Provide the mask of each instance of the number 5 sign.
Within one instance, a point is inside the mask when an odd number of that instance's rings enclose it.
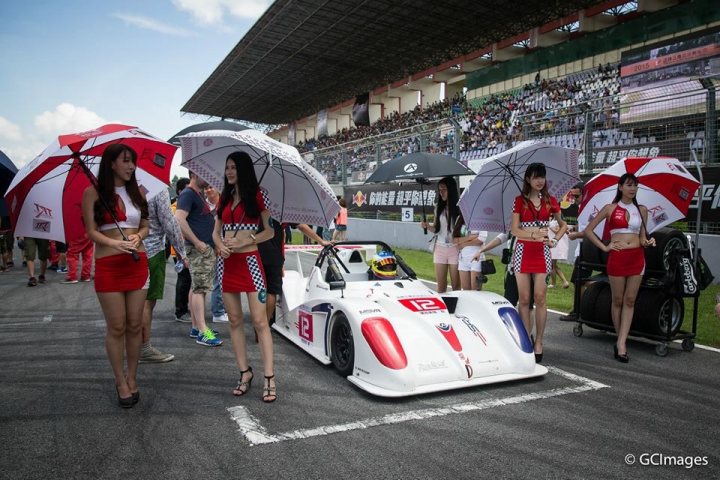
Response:
[[[402,214],[401,212],[402,221],[405,222],[412,222],[414,218],[414,209],[412,208],[402,208]]]

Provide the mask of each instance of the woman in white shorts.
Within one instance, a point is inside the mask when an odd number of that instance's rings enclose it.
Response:
[[[559,276],[562,282],[562,288],[567,289],[569,286],[567,279],[558,264],[558,260],[562,260],[567,261],[569,248],[569,239],[567,235],[563,235],[560,240],[557,241],[556,246],[550,249],[552,261],[552,269],[550,275],[550,282],[548,286],[550,288],[555,288],[556,284],[556,277]],[[555,219],[550,221],[549,228],[554,235],[559,229],[559,225]]]
[[[475,258],[484,243],[487,239],[488,231],[482,231],[468,230],[461,215],[453,233],[453,240],[459,251],[458,268],[460,279],[461,290],[481,290],[484,282],[479,282],[478,277],[481,272],[481,261],[486,259],[484,253],[480,253],[480,255]]]

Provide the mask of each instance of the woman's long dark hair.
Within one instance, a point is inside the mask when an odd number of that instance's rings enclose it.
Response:
[[[97,180],[97,184],[96,188],[99,198],[95,203],[94,208],[94,218],[97,225],[99,226],[103,224],[103,218],[106,207],[103,206],[103,199],[105,204],[113,208],[112,215],[117,205],[117,195],[115,194],[114,173],[112,169],[112,163],[127,151],[130,154],[132,163],[137,166],[137,155],[134,149],[124,144],[111,144],[105,149],[101,158]],[[149,215],[147,202],[141,193],[137,183],[135,171],[125,185],[127,193],[135,207],[140,210],[141,215],[141,219],[147,219]]]
[[[232,204],[233,198],[233,192],[237,186],[240,198],[244,205],[245,216],[252,218],[257,218],[260,214],[260,207],[257,203],[256,197],[259,186],[252,161],[251,157],[245,152],[233,152],[226,159],[235,162],[236,170],[236,185],[230,185],[226,176],[224,176],[224,184],[217,213],[220,218],[225,207]]]
[[[546,178],[546,169],[544,163],[532,163],[527,166],[523,180],[522,193],[526,208],[530,208],[528,203],[529,199],[528,195],[532,189],[530,182],[533,177]],[[545,204],[546,208],[550,209],[550,197],[547,186],[547,181],[540,192],[541,201]]]
[[[639,185],[639,181],[637,177],[633,174],[629,173],[625,173],[619,178],[618,183],[618,187],[615,198],[612,203],[617,203],[622,197],[622,192],[620,187],[625,184],[627,180],[631,180],[634,185]],[[637,200],[637,196],[632,198],[632,202],[639,207]]]
[[[448,215],[448,232],[452,232],[453,224],[461,213],[458,206],[459,195],[457,185],[453,177],[449,176],[443,178],[438,182],[438,186],[442,184],[446,186],[448,193],[446,202],[439,194],[435,213],[434,226],[435,232],[440,233],[440,215],[447,207]]]

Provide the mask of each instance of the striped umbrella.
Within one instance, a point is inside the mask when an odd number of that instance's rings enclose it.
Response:
[[[626,173],[634,174],[638,178],[639,184],[636,198],[638,203],[648,208],[647,231],[651,233],[686,216],[692,199],[700,184],[689,172],[678,159],[667,157],[630,157],[622,159],[591,179],[585,184],[582,203],[579,210],[578,221],[579,225],[587,225],[591,219],[600,212],[605,205],[612,203],[618,190],[618,183],[621,176]],[[594,231],[602,239],[604,220]]]
[[[108,144],[121,143],[134,149],[137,154],[137,167],[135,174],[141,189],[148,199],[166,187],[169,182],[170,168],[176,147],[153,136],[136,127],[117,124],[109,124],[90,131],[60,136],[32,161],[21,168],[15,176],[5,196],[16,235],[68,242],[83,235],[84,231],[81,203],[84,190],[94,182],[102,155]]]

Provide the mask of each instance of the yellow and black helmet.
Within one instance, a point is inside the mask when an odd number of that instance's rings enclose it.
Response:
[[[372,257],[371,264],[371,269],[375,278],[383,280],[391,279],[395,279],[397,272],[397,263],[394,255],[388,251],[380,251]]]

